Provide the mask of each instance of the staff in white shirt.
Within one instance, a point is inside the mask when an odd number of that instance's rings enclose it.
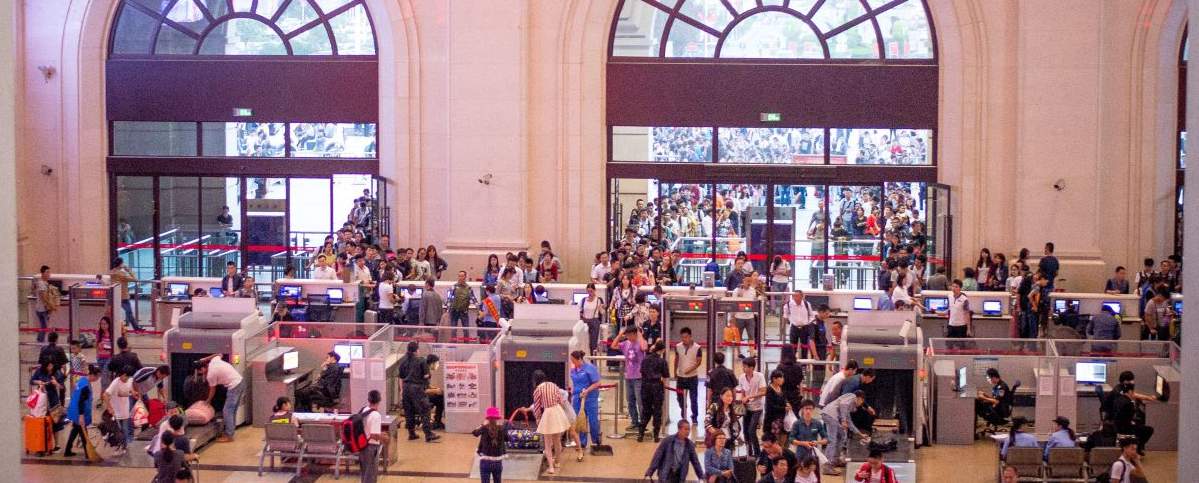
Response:
[[[952,292],[948,310],[948,318],[947,337],[952,338],[962,338],[971,337],[973,332],[972,327],[972,310],[970,306],[968,297],[962,291],[962,280],[954,279],[951,285]]]
[[[808,359],[808,349],[810,336],[809,327],[812,322],[814,315],[810,302],[806,301],[803,290],[796,290],[790,298],[784,308],[784,317],[790,325],[789,334],[789,344],[793,346],[801,342],[801,358]]]

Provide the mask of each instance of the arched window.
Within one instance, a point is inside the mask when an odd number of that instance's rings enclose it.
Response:
[[[624,2],[619,13],[611,55],[634,57],[750,59],[934,59],[934,42],[926,8],[921,0],[789,0],[776,1],[742,0],[629,0]]]
[[[140,279],[221,276],[230,261],[262,283],[269,283],[291,266],[301,278],[311,269],[314,250],[354,212],[369,213],[358,221],[368,233],[387,233],[386,182],[378,177],[378,70],[373,22],[364,0],[122,0],[112,25],[106,69],[106,112],[109,122],[109,183],[113,252],[131,265]]]
[[[362,0],[129,0],[123,4],[111,41],[111,56],[138,55],[251,55],[265,56],[288,55],[375,55],[375,42],[370,17]]]
[[[923,0],[622,0],[614,12],[607,69],[609,232],[614,245],[626,237],[646,237],[678,254],[679,280],[698,284],[715,263],[720,281],[740,252],[759,273],[772,273],[776,257],[792,266],[787,276],[774,277],[777,290],[833,284],[838,287],[874,289],[881,259],[908,252],[907,260],[921,260],[928,271],[947,265],[949,250],[948,188],[937,184],[936,134],[938,80],[935,33]]]

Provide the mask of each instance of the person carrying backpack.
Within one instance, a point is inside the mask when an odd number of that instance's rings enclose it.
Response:
[[[382,418],[378,408],[381,401],[381,393],[377,390],[371,390],[368,394],[368,405],[353,415],[343,423],[342,432],[343,443],[351,451],[357,453],[360,467],[361,482],[366,483],[376,483],[378,476],[378,461],[381,445],[389,441],[388,435],[382,431]]]

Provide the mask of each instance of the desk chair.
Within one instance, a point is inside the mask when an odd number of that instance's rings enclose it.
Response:
[[[333,318],[333,311],[327,294],[309,294],[307,297],[306,317],[308,321],[319,322],[330,322]]]
[[[992,418],[986,421],[986,425],[982,432],[985,435],[999,432],[1003,432],[1004,428],[1010,424],[1010,417],[1012,413],[1012,407],[1016,392],[1021,387],[1022,382],[1018,380],[1009,388],[1008,392],[997,406]]]
[[[1043,448],[1039,446],[1035,447],[1009,447],[1007,451],[1007,455],[1005,459],[1006,464],[1014,467],[1017,471],[1019,481],[1043,481]]]
[[[1079,447],[1069,448],[1050,448],[1048,452],[1048,459],[1045,469],[1046,481],[1063,482],[1087,482],[1086,457],[1085,451]]]
[[[269,456],[271,470],[275,469],[275,458],[297,457],[301,455],[303,443],[299,436],[299,428],[289,423],[268,423],[265,427],[264,445],[260,457],[258,468],[258,476],[262,476],[265,459]],[[301,465],[297,462],[296,473],[296,479],[300,476]]]

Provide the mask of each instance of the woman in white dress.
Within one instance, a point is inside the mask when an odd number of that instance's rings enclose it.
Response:
[[[571,426],[571,421],[561,405],[564,400],[561,388],[547,378],[544,372],[537,370],[533,372],[533,378],[536,385],[533,394],[533,404],[523,411],[533,411],[538,420],[537,432],[541,434],[544,453],[549,467],[547,474],[552,475],[556,474],[559,468],[559,458],[563,451],[562,436]]]

